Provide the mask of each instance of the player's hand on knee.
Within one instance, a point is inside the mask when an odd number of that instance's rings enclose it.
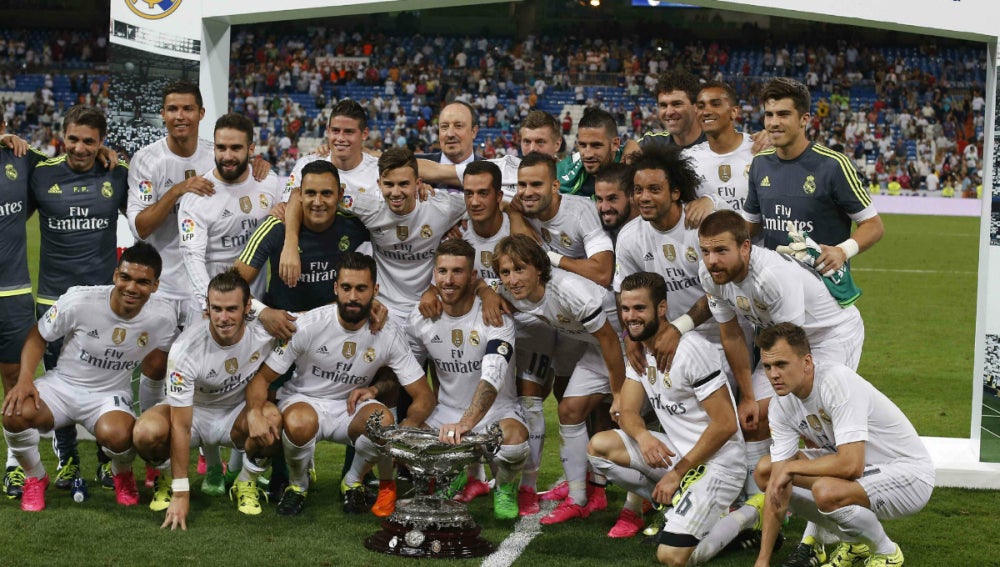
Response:
[[[671,504],[674,496],[680,485],[680,477],[675,470],[671,469],[657,482],[651,494],[655,502],[666,505]]]
[[[637,440],[644,460],[648,466],[655,468],[669,468],[672,463],[672,458],[676,455],[668,447],[653,435],[648,432]]]
[[[32,383],[23,384],[19,382],[8,392],[3,404],[2,411],[3,415],[21,415],[22,411],[26,404],[33,403],[35,411],[41,408],[40,398],[37,390]]]
[[[350,392],[347,402],[347,407],[348,415],[354,415],[358,404],[368,400],[375,399],[378,393],[371,387],[365,387],[363,388],[358,388]]]

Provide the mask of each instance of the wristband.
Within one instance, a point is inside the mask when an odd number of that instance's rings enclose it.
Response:
[[[546,253],[553,267],[559,267],[560,262],[563,257],[564,256],[556,252],[550,250]]]
[[[252,297],[251,302],[251,307],[250,316],[255,317],[259,316],[263,310],[267,308],[267,305],[260,301]]]
[[[682,336],[686,333],[694,329],[695,325],[692,318],[687,313],[670,322],[671,325],[675,327]]]
[[[190,492],[189,482],[189,478],[174,478],[171,483],[171,489],[173,493],[180,492]]]
[[[854,239],[850,238],[837,245],[837,247],[843,250],[846,255],[846,258],[849,260],[860,252],[859,245]]]

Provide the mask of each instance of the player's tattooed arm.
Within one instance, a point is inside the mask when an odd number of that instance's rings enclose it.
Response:
[[[440,429],[439,440],[444,443],[457,444],[461,442],[462,436],[472,430],[482,419],[492,406],[497,396],[497,391],[495,387],[485,380],[480,380],[469,406],[457,423],[444,425]]]

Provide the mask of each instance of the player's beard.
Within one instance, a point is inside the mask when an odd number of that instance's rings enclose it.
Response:
[[[338,300],[337,302],[339,315],[346,323],[353,325],[361,322],[365,320],[370,316],[372,307],[372,301],[365,304],[357,302],[342,303]],[[353,312],[347,310],[348,307],[355,308],[359,311]]]
[[[659,330],[660,322],[659,317],[655,317],[652,321],[646,322],[641,331],[638,335],[633,335],[630,330],[628,330],[630,339],[636,342],[641,342],[649,339],[656,335]],[[627,325],[625,329],[628,329]]]
[[[235,170],[231,173],[227,173],[223,166],[224,165],[232,165],[232,161],[216,161],[217,170],[224,181],[229,182],[234,182],[241,178],[248,169],[249,155],[245,159],[237,161]]]
[[[602,228],[603,227],[605,231],[613,231],[617,230],[626,223],[631,214],[631,204],[627,204],[625,210],[620,213],[616,213],[613,222],[609,224],[609,223],[605,221],[605,217],[601,215]]]

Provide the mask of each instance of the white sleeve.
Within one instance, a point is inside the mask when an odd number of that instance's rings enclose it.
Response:
[[[620,233],[616,253],[616,262],[614,275],[612,285],[614,291],[620,293],[623,280],[630,275],[642,271],[644,267],[634,255],[639,249],[634,242],[628,243],[624,243]]]
[[[772,445],[770,451],[772,461],[776,462],[790,459],[796,455],[799,449],[799,434],[788,422],[790,416],[786,416],[786,411],[776,395],[770,403],[768,417],[772,439]]]
[[[422,337],[422,324],[423,318],[419,312],[419,305],[411,313],[407,323],[406,331],[409,344],[415,358],[422,368],[425,365],[427,358],[427,349]]]
[[[395,373],[400,384],[405,387],[419,380],[424,378],[424,372],[421,366],[417,362],[412,353],[401,329],[400,330],[397,326],[392,336],[389,352],[390,356],[388,361],[388,365]],[[385,332],[389,329],[382,329]]]
[[[179,246],[184,267],[193,291],[197,306],[204,306],[207,295],[207,288],[210,281],[205,261],[208,238],[208,219],[204,207],[197,207],[195,201],[199,197],[191,192],[181,198],[178,213],[178,228],[180,235],[180,241]]]
[[[147,167],[147,159],[148,151],[139,151],[129,165],[128,174],[128,193],[126,211],[126,216],[130,230],[136,240],[141,240],[135,225],[135,220],[138,214],[154,203],[160,194],[161,188],[153,187],[153,178],[152,173]]]
[[[768,306],[768,310],[774,323],[790,322],[800,326],[805,322],[805,296],[802,283],[795,277],[787,277],[768,269],[758,274],[758,286],[756,292],[761,300]],[[806,269],[792,260],[783,257],[789,264],[790,269]]]
[[[45,313],[38,322],[37,326],[42,338],[49,342],[53,342],[67,335],[75,326],[74,318],[76,301],[74,299],[76,288],[71,286]]]
[[[847,367],[830,367],[825,365],[820,367],[825,374],[820,391],[824,407],[831,417],[837,446],[860,441],[868,442],[868,404],[865,391],[859,388],[850,388],[847,379]]]
[[[280,375],[285,373],[297,359],[300,353],[304,350],[303,345],[308,345],[310,341],[309,332],[309,324],[311,320],[307,318],[300,318],[297,322],[298,326],[298,330],[293,334],[292,338],[286,341],[276,341],[270,353],[264,363],[272,370]]]
[[[166,400],[171,407],[188,407],[193,406],[194,388],[197,377],[197,370],[191,363],[190,359],[183,350],[188,346],[187,341],[175,343],[176,346],[170,349],[167,366],[167,393]]]

